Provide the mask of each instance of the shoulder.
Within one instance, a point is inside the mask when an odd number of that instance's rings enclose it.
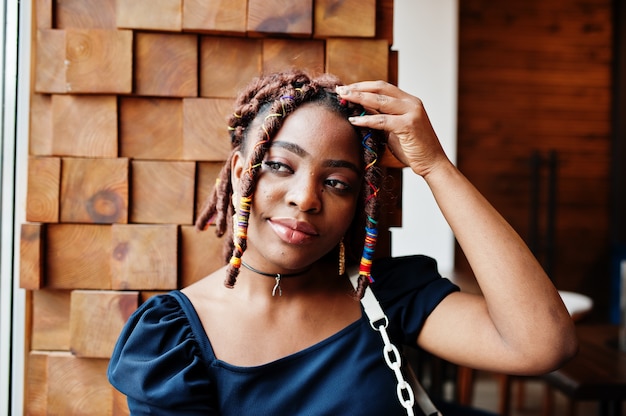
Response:
[[[436,261],[429,257],[421,255],[403,257],[378,259],[374,262],[372,268],[372,275],[374,282],[371,287],[390,320],[390,331],[393,337],[408,345],[414,345],[418,335],[426,319],[445,297],[451,293],[458,290],[457,286],[439,274]]]
[[[375,281],[372,285],[372,290],[380,297],[382,301],[389,300],[409,294],[422,291],[426,291],[431,295],[435,292],[440,292],[443,294],[459,289],[447,279],[442,278],[438,270],[436,260],[430,257],[423,255],[412,255],[414,256],[392,257],[375,260],[372,266],[372,277]]]
[[[173,292],[169,294],[152,297],[137,309],[127,322],[119,337],[110,361],[107,374],[112,385],[129,397],[129,404],[133,401],[144,403],[157,403],[159,407],[167,406],[184,408],[186,402],[192,401],[201,395],[206,397],[209,386],[207,351],[193,326],[200,324],[194,322],[193,309],[181,292]]]

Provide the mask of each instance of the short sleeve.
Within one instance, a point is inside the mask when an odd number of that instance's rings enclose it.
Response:
[[[401,343],[408,345],[414,345],[418,335],[426,319],[436,307],[448,294],[460,290],[457,286],[439,274],[436,261],[428,256],[416,255],[403,257],[378,259],[373,263],[372,274],[374,281],[372,288],[382,306],[390,320],[390,335]]]
[[[194,336],[189,320],[175,296],[168,294],[153,297],[143,304],[130,318],[120,335],[111,358],[108,369],[108,378],[112,385],[127,396],[131,415],[208,415],[217,414],[212,405],[214,395],[206,361],[203,358],[200,345]]]

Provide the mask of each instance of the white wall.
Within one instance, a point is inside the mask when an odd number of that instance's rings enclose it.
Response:
[[[393,49],[399,51],[399,86],[404,90],[422,99],[434,127],[450,159],[456,162],[457,101],[458,0],[395,0],[394,5],[394,44]],[[437,207],[433,197],[422,178],[405,169],[403,173],[403,227],[392,229],[392,252],[394,256],[418,253],[429,255],[437,259],[441,271],[445,273],[454,267],[454,239],[451,231]]]

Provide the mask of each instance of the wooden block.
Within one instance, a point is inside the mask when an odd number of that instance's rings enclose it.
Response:
[[[130,416],[130,412],[128,406],[126,395],[122,393],[115,389],[113,389],[113,407],[112,416]]]
[[[345,84],[367,80],[382,80],[387,81],[388,77],[388,63],[389,47],[386,40],[382,39],[365,40],[357,39],[328,39],[326,43],[326,70],[330,73],[337,75]],[[345,64],[350,61],[350,65]]]
[[[228,116],[232,111],[233,99],[190,98],[183,100],[183,159],[188,160],[223,161],[227,159],[231,151],[230,137],[228,133],[226,121]]]
[[[98,157],[117,157],[118,148],[117,141],[117,101],[115,96],[103,95],[53,95],[52,99],[53,135],[52,150],[54,155],[65,156]]]
[[[43,224],[22,224],[20,238],[20,288],[25,289],[34,290],[41,289],[43,282]]]
[[[111,260],[112,280],[112,288],[118,290],[139,289],[164,290],[177,289],[178,265],[178,227],[174,225],[156,225],[133,224],[129,225],[112,225],[112,256]]]
[[[282,71],[288,68],[293,68],[304,69],[313,74],[320,74],[324,72],[324,42],[316,40],[293,40],[285,39],[265,38],[263,41],[263,73]]]
[[[127,223],[128,219],[129,169],[129,160],[124,158],[112,159],[92,159],[64,158],[62,162],[62,170],[60,203],[60,216],[61,222],[85,223]]]
[[[181,226],[181,279],[180,286],[185,287],[197,281],[225,265],[226,261],[223,257],[225,240],[216,236],[214,226],[204,231],[199,231],[192,226]]]
[[[61,174],[61,159],[56,157],[30,157],[28,164],[28,176],[26,210],[26,220],[32,222],[59,222],[59,193]]]
[[[26,372],[24,382],[25,393],[24,402],[24,414],[30,416],[43,416],[47,415],[48,377],[48,352],[30,351],[26,359]]]
[[[75,415],[108,416],[112,413],[113,393],[113,388],[109,383],[106,376],[106,371],[109,361],[105,359],[83,358],[74,357],[69,353],[49,353],[48,360],[48,391],[47,414],[52,415]]]
[[[248,0],[248,7],[247,30],[253,34],[263,34],[268,33],[281,34],[285,34],[293,36],[311,36],[313,23],[313,0],[303,0],[288,2],[281,0]]]
[[[42,93],[130,93],[132,89],[132,32],[127,30],[81,29],[69,29],[65,30],[49,29],[42,29],[37,32],[36,62],[35,73],[35,91]]]
[[[66,40],[66,91],[73,93],[130,93],[132,89],[132,63],[133,41],[132,31],[126,30],[79,29],[68,29]]]
[[[200,162],[197,164],[196,195],[196,213],[195,218],[198,217],[208,198],[212,192],[223,165],[223,163],[209,162]]]
[[[32,291],[32,309],[31,350],[69,350],[70,346],[70,291],[66,290],[54,290],[44,289]]]
[[[141,291],[139,297],[139,303],[140,305],[144,303],[150,298],[161,294],[165,294],[169,292],[170,291]]]
[[[52,127],[52,104],[51,95],[45,94],[32,94],[30,105],[30,126],[29,155],[47,156],[52,155],[53,140]]]
[[[34,13],[35,21],[34,25],[36,29],[51,29],[53,25],[52,23],[53,21],[53,0],[36,0],[33,2],[34,8]]]
[[[258,39],[214,37],[204,36],[200,38],[200,95],[204,97],[214,97],[231,98],[236,96],[239,90],[243,88],[251,79],[260,75],[262,68],[262,42]]]
[[[115,12],[115,0],[56,0],[55,17],[56,27],[64,29],[67,28],[80,28],[91,29],[95,28],[112,29],[116,29]]]
[[[61,289],[110,289],[111,285],[110,260],[112,251],[111,246],[111,227],[104,225],[76,224],[48,224],[47,229],[45,266],[46,270],[46,287]]]
[[[42,29],[37,31],[35,66],[35,92],[44,93],[62,93],[66,92],[66,78],[65,67],[66,45],[66,32],[62,30],[48,29]]]
[[[177,160],[182,157],[183,125],[183,104],[181,99],[157,98],[120,98],[120,144],[122,156],[137,159]]]
[[[136,33],[135,63],[135,83],[137,95],[183,97],[196,97],[198,93],[198,41],[196,35],[180,35],[153,33]]]
[[[182,0],[117,0],[117,26],[125,28],[154,30],[171,31],[181,31],[182,27]]]
[[[314,36],[319,38],[336,37],[374,37],[376,34],[376,0],[315,0],[315,9]]]
[[[245,33],[246,29],[247,7],[247,0],[184,0],[183,5],[183,30],[207,32],[213,32],[223,34]]]
[[[393,45],[394,41],[393,32],[394,18],[394,0],[377,0],[376,19],[376,38],[381,39],[386,39],[388,44],[389,45]]]
[[[79,357],[102,358],[110,358],[117,339],[124,325],[132,313],[137,309],[139,293],[135,292],[73,290],[71,296],[70,323],[70,349],[75,356]]]
[[[389,50],[389,61],[388,78],[388,82],[394,85],[398,85],[398,51]]]
[[[195,162],[167,162],[145,161],[132,161],[131,207],[130,216],[130,223],[156,223],[179,224],[191,224],[193,220],[195,169]]]

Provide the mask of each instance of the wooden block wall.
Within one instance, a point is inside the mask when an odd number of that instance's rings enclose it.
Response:
[[[211,231],[200,233],[192,227],[230,149],[226,121],[238,90],[259,74],[298,66],[315,73],[334,72],[347,82],[370,79],[397,80],[395,55],[391,50],[393,27],[393,0],[344,1],[314,0],[291,2],[280,0],[32,0],[34,67],[31,103],[26,220],[21,233],[21,287],[29,291],[27,316],[31,317],[27,342],[30,350],[25,371],[26,415],[63,414],[117,415],[128,414],[125,398],[109,385],[105,373],[112,347],[129,315],[150,296],[189,285],[223,265],[222,242]],[[386,222],[399,226],[397,208]]]

